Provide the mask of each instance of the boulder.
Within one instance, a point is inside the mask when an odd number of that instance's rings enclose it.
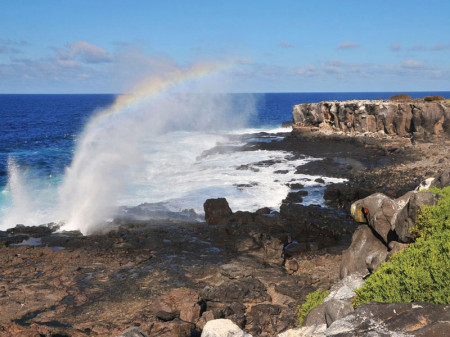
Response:
[[[431,184],[432,187],[442,188],[450,185],[450,168],[448,169],[447,169],[436,178],[434,180]]]
[[[157,299],[152,305],[152,311],[156,314],[154,315],[164,321],[168,321],[172,317],[178,317],[184,321],[194,323],[199,319],[202,311],[201,300],[198,294],[195,290],[187,288],[179,288],[171,291],[167,294]]]
[[[168,322],[157,321],[152,324],[149,332],[149,336],[174,337],[190,337],[197,332],[195,324],[181,320],[177,318],[173,320]]]
[[[252,337],[251,335],[246,333],[230,320],[228,319],[215,319],[217,320],[212,320],[206,323],[202,332],[201,337]]]
[[[224,198],[218,198],[216,199],[207,199],[204,204],[205,220],[208,225],[224,225],[228,223],[229,219],[233,214],[226,199]]]
[[[412,238],[410,232],[411,227],[415,225],[420,208],[425,205],[436,205],[440,197],[430,192],[414,192],[410,193],[409,200],[405,206],[399,211],[396,217],[395,230],[398,237],[398,241],[405,243],[411,242]]]
[[[324,303],[332,299],[337,300],[349,300],[355,296],[354,290],[364,285],[363,274],[354,273],[351,275],[347,276],[332,286],[330,290],[330,294],[325,298]]]
[[[365,222],[374,229],[387,245],[389,241],[389,237],[395,227],[396,215],[399,209],[398,203],[394,200],[381,193],[376,193],[355,202],[351,206],[351,212],[356,222]]]
[[[365,274],[369,272],[367,261],[367,258],[373,254],[387,254],[387,248],[373,233],[370,227],[366,225],[360,225],[353,235],[351,244],[349,248],[342,253],[342,260],[340,268],[340,278],[343,278],[354,273]]]
[[[230,264],[225,264],[221,266],[220,267],[220,273],[230,279],[237,279],[251,276],[252,274],[251,270],[240,264],[236,263],[228,263]]]
[[[303,327],[314,326],[322,325],[327,326],[326,321],[325,312],[327,307],[327,303],[324,302],[312,309],[304,319],[303,323]]]
[[[333,322],[341,318],[354,311],[351,300],[355,295],[354,290],[360,287],[364,284],[363,276],[360,274],[352,274],[339,281],[339,282],[332,286],[330,290],[330,294],[325,298],[323,303],[322,303],[312,310],[310,312],[305,318],[302,326],[315,326],[325,324],[328,326]]]
[[[331,299],[325,303],[325,320],[328,327],[335,321],[341,318],[354,311],[352,303],[348,300],[341,300]]]
[[[295,311],[290,308],[282,307],[278,305],[270,304],[257,304],[251,308],[247,316],[246,330],[250,333],[255,336],[267,337],[276,335],[278,333],[285,330],[290,327],[295,325],[297,317]]]
[[[356,311],[332,323],[325,333],[326,336],[342,336],[355,337],[364,335],[371,336],[440,336],[446,336],[450,330],[450,305],[445,306],[427,303],[392,303],[388,304],[380,303],[371,303],[359,306]]]

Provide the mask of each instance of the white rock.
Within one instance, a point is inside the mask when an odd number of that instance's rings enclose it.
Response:
[[[252,337],[251,335],[246,333],[230,320],[228,319],[218,319],[212,320],[207,322],[202,331],[201,337]]]
[[[332,286],[330,290],[330,294],[325,298],[324,303],[332,299],[339,300],[349,300],[355,296],[354,290],[361,287],[365,282],[363,279],[362,275],[356,274],[352,274],[339,281],[339,282]]]
[[[325,337],[326,324],[321,324],[319,325],[315,325],[299,328],[291,329],[284,332],[278,335],[277,337]]]

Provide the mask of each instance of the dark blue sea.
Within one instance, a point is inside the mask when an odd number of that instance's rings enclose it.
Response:
[[[41,222],[58,221],[54,205],[58,204],[61,197],[61,186],[65,181],[66,168],[70,166],[84,127],[94,113],[106,108],[114,102],[117,95],[17,95],[1,94],[0,102],[0,229],[14,225],[14,223],[37,224]],[[176,133],[172,134],[166,129],[162,132],[155,132],[151,127],[161,119],[150,121],[143,141],[138,127],[135,132],[129,130],[135,128],[128,117],[116,121],[128,130],[119,140],[114,135],[122,134],[119,127],[110,127],[109,133],[102,134],[104,127],[98,130],[99,138],[113,148],[112,153],[120,157],[120,151],[127,152],[123,157],[128,163],[133,162],[142,174],[137,176],[136,171],[125,179],[136,179],[130,186],[120,186],[120,195],[115,202],[132,206],[147,202],[166,202],[173,208],[192,208],[199,211],[198,201],[220,194],[236,199],[231,204],[242,209],[251,209],[267,203],[275,207],[279,197],[272,201],[266,200],[268,194],[280,196],[286,191],[278,186],[269,186],[267,190],[257,189],[244,191],[235,186],[251,181],[257,186],[266,184],[270,177],[270,172],[257,178],[250,176],[235,176],[233,172],[222,172],[225,165],[235,166],[268,158],[272,154],[253,153],[243,157],[232,152],[225,157],[209,157],[199,162],[202,153],[218,144],[239,145],[235,139],[228,144],[227,134],[209,132],[207,122],[203,128],[183,130],[183,122],[177,124]],[[253,111],[246,116],[246,121],[227,133],[233,134],[253,132],[279,128],[282,122],[290,121],[293,104],[329,100],[367,99],[388,98],[397,93],[389,92],[362,93],[293,93],[231,94],[228,108],[240,113],[242,101],[252,101]],[[434,95],[450,96],[450,92],[409,92],[413,98]],[[90,153],[92,161],[108,152],[110,148],[98,147],[96,152]],[[167,114],[180,109],[162,101],[157,107],[167,106]],[[89,179],[88,172],[72,180],[85,184]],[[186,125],[197,125],[195,110]],[[99,182],[100,190],[104,187],[111,194],[105,184],[111,185],[110,181]],[[146,116],[141,114],[139,125],[146,124]],[[201,112],[202,120],[209,119],[208,111]],[[118,160],[109,162],[107,168],[116,167]],[[135,157],[143,157],[147,162],[134,161]],[[118,167],[111,175],[126,171]],[[122,145],[130,142],[129,150]],[[83,164],[76,170],[83,171]],[[73,191],[67,194],[85,193]],[[237,117],[231,113],[229,119]],[[20,213],[27,214],[21,219]],[[193,109],[200,110],[197,105]]]

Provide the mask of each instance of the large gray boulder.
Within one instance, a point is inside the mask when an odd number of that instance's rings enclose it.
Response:
[[[376,193],[355,202],[351,205],[351,212],[356,221],[361,222],[365,222],[376,231],[386,244],[390,241],[388,238],[391,232],[395,229],[396,215],[399,209],[399,205],[396,201],[381,193]]]
[[[400,209],[396,217],[395,230],[396,233],[400,242],[409,243],[412,239],[410,232],[411,227],[416,223],[417,217],[419,213],[420,208],[425,205],[436,205],[440,197],[430,192],[412,192],[407,203],[402,209]]]
[[[312,310],[305,318],[302,326],[313,326],[311,325],[319,326],[325,323],[327,327],[333,322],[341,318],[354,311],[351,300],[355,295],[354,290],[360,287],[364,284],[363,275],[361,274],[353,274],[346,277],[331,287],[329,295],[324,300],[324,302]]]
[[[349,248],[343,252],[341,265],[340,268],[340,278],[343,278],[354,273],[365,274],[370,272],[369,267],[370,267],[373,260],[382,260],[382,258],[378,258],[378,256],[387,256],[387,248],[373,233],[371,229],[368,225],[360,225],[352,236],[352,242]],[[370,269],[373,269],[373,265]]]

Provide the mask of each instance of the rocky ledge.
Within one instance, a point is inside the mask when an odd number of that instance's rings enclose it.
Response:
[[[293,127],[298,129],[304,127],[315,127],[327,132],[341,132],[347,134],[368,134],[380,137],[393,136],[409,137],[415,139],[426,139],[431,137],[445,135],[450,137],[450,103],[444,102],[422,102],[418,101],[404,102],[399,102],[376,100],[353,100],[349,101],[326,101],[318,103],[298,104],[293,107]]]

